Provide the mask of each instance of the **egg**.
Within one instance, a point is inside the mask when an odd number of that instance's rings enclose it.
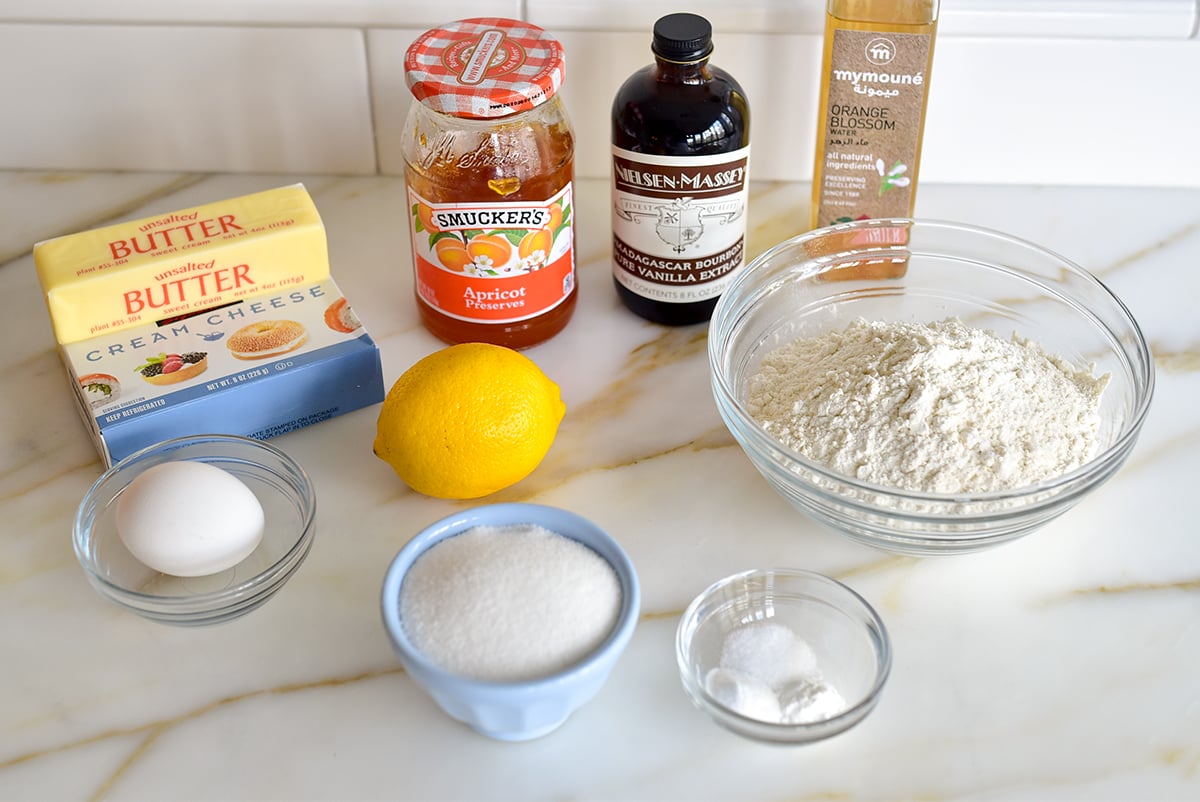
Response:
[[[183,460],[156,464],[134,478],[116,502],[115,523],[120,539],[135,558],[149,567],[166,574],[183,577],[202,576],[221,572],[239,563],[253,552],[262,539],[265,523],[264,511],[254,492],[236,476],[214,465],[198,461]]]

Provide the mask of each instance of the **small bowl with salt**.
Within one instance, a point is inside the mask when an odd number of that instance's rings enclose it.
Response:
[[[593,522],[563,509],[537,504],[507,503],[475,507],[439,520],[417,534],[396,556],[385,574],[381,602],[384,627],[406,672],[449,715],[489,738],[506,741],[524,741],[547,735],[565,723],[570,715],[597,695],[632,637],[640,611],[640,588],[634,565],[618,541]]]
[[[1139,435],[1153,395],[1154,363],[1147,342],[1127,307],[1094,275],[1058,254],[1007,234],[953,222],[881,218],[841,224],[789,239],[755,258],[727,287],[713,312],[708,339],[712,389],[721,417],[755,468],[791,506],[854,540],[888,551],[923,556],[977,551],[1022,537],[1054,520],[1107,482],[1125,463]]]
[[[682,616],[676,632],[676,659],[683,686],[694,705],[723,727],[754,740],[783,744],[804,744],[828,738],[857,725],[876,706],[891,669],[891,647],[886,627],[871,605],[849,587],[829,577],[806,570],[762,569],[738,573],[716,582],[694,599]]]

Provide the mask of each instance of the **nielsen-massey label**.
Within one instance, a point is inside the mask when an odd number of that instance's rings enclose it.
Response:
[[[719,155],[679,157],[641,154],[613,146],[613,275],[622,286],[647,299],[672,303],[693,303],[719,296],[745,261],[748,147]]]
[[[889,33],[835,29],[834,33],[827,106],[824,110],[825,144],[817,219],[819,226],[860,218],[905,217],[911,214],[932,37],[927,34]]]

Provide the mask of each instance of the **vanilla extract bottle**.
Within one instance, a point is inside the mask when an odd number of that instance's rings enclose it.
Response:
[[[638,70],[622,84],[612,106],[612,207],[614,288],[625,306],[646,320],[667,325],[688,325],[708,320],[722,292],[745,262],[750,116],[746,95],[733,76],[708,62],[713,50],[711,25],[705,18],[687,12],[662,16],[654,25],[652,47],[655,63]]]

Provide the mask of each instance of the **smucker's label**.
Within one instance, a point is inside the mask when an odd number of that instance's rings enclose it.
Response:
[[[572,189],[570,183],[548,201],[477,203],[434,203],[409,189],[411,239],[415,257],[417,292],[421,299],[441,313],[465,321],[485,323],[507,323],[538,317],[567,300],[575,284]]]
[[[622,286],[647,299],[672,303],[693,303],[719,296],[745,261],[745,241],[749,148],[711,156],[676,157],[642,154],[613,146],[613,275]]]

